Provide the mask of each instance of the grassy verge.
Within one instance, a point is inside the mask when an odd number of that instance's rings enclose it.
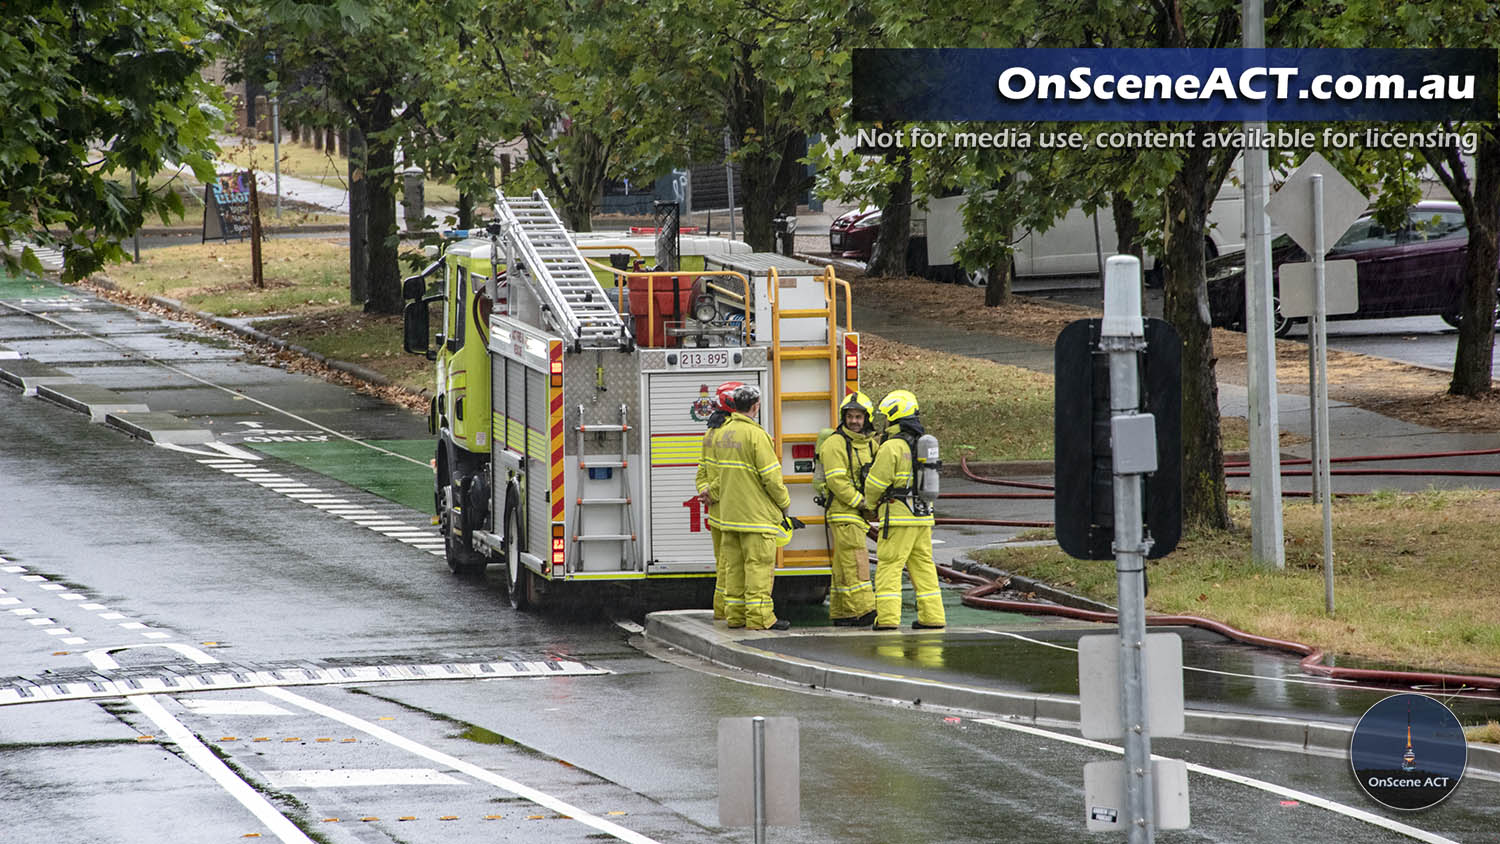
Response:
[[[1400,494],[1388,493],[1337,501],[1334,523],[1336,616],[1324,613],[1320,510],[1307,502],[1287,503],[1284,514],[1287,544],[1285,571],[1271,571],[1251,564],[1248,532],[1212,533],[1187,536],[1175,552],[1150,564],[1148,606],[1151,612],[1205,615],[1252,633],[1313,644],[1345,658],[1404,666],[1500,675],[1500,617],[1493,612],[1492,587],[1500,573],[1500,559],[1493,554],[1493,525],[1500,512],[1500,492],[1461,490]],[[1095,561],[1073,560],[1053,546],[985,551],[980,555],[989,564],[1112,603],[1116,598],[1113,566]],[[1248,504],[1233,502],[1239,523],[1248,522]]]
[[[162,248],[143,252],[141,264],[121,264],[110,269],[109,276],[129,292],[144,296],[159,295],[176,299],[193,308],[220,316],[239,316],[319,310],[348,301],[348,245],[339,242],[300,238],[267,238],[262,245],[263,289],[252,284],[250,242],[219,242]]]

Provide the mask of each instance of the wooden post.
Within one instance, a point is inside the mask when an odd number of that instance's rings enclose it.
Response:
[[[256,288],[264,289],[263,267],[261,247],[262,231],[258,200],[258,195],[254,169],[247,171],[249,178],[250,212],[250,228],[252,271],[252,280]]]

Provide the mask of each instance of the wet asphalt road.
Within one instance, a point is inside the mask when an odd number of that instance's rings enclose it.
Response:
[[[0,587],[0,687],[87,678],[90,650],[113,648],[122,669],[150,678],[206,671],[194,655],[243,673],[346,668],[404,670],[413,665],[573,660],[612,674],[276,687],[155,695],[161,712],[145,711],[120,696],[0,707],[0,824],[19,840],[152,842],[275,839],[273,831],[231,793],[191,764],[160,718],[182,725],[271,797],[274,808],[330,841],[574,841],[602,834],[577,819],[590,817],[660,841],[750,840],[748,831],[717,829],[715,733],[718,718],[756,714],[795,716],[802,726],[802,825],[772,832],[777,841],[1074,841],[1081,838],[1081,768],[1100,752],[946,713],[761,685],[667,653],[655,660],[634,647],[630,634],[600,616],[520,616],[507,609],[494,572],[483,582],[455,579],[423,544],[369,525],[423,526],[426,514],[262,451],[247,471],[221,453],[194,454],[146,446],[74,413],[0,387]],[[0,343],[35,355],[246,441],[246,421],[302,431],[247,396],[288,408],[318,426],[371,441],[420,437],[421,419],[326,384],[243,363],[237,350],[178,336],[180,329],[74,302],[50,305],[59,318],[91,325],[228,390],[131,361],[117,348],[71,339],[15,316],[0,316]],[[1161,834],[1162,841],[1408,840],[1387,830],[1220,780],[1193,779],[1193,830]],[[1291,783],[1366,810],[1343,759],[1179,741],[1157,746],[1198,761]],[[1495,783],[1478,781],[1420,824],[1466,840],[1494,827]],[[339,516],[294,484],[374,514],[360,521]],[[493,777],[530,787],[570,808],[519,799]]]

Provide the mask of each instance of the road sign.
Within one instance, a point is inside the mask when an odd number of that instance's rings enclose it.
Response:
[[[1315,310],[1314,264],[1309,262],[1283,264],[1279,269],[1279,308],[1284,317],[1312,317]],[[1325,314],[1345,314],[1357,312],[1359,308],[1357,277],[1357,262],[1350,260],[1325,261]]]
[[[1125,830],[1129,825],[1126,808],[1126,773],[1124,760],[1113,760],[1086,763],[1084,773],[1085,808],[1088,832]],[[1159,830],[1184,829],[1190,828],[1190,812],[1186,763],[1182,760],[1156,759],[1151,762],[1151,775],[1153,783],[1153,828]]]
[[[718,733],[719,785],[719,822],[721,826],[797,826],[800,822],[800,757],[798,720],[793,717],[751,718],[720,718]],[[762,805],[757,818],[757,791]],[[761,760],[759,764],[752,763],[758,755]],[[757,751],[757,736],[762,744]],[[762,722],[758,730],[755,721]]]
[[[1078,649],[1081,731],[1085,738],[1119,740],[1125,733],[1119,702],[1120,637],[1116,635],[1090,635],[1079,638]],[[1149,733],[1153,738],[1181,736],[1185,727],[1182,673],[1182,646],[1180,636],[1174,633],[1147,634],[1145,660]]]
[[[1314,252],[1314,220],[1311,182],[1314,175],[1323,175],[1323,220],[1325,236],[1329,245],[1340,237],[1366,209],[1370,201],[1322,155],[1314,152],[1288,179],[1267,203],[1266,209],[1273,223],[1281,228],[1310,255]]]

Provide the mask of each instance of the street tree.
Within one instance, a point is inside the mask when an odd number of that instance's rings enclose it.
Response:
[[[807,135],[831,131],[837,110],[848,97],[849,52],[842,41],[846,27],[842,15],[832,15],[792,0],[714,0],[685,4],[671,0],[647,0],[642,7],[651,19],[640,36],[658,46],[643,65],[653,90],[680,102],[686,114],[717,123],[728,130],[729,158],[738,168],[744,208],[744,237],[759,252],[774,248],[774,217],[795,208],[798,198],[812,186],[804,162]],[[678,126],[690,136],[706,124],[699,122],[698,127]]]
[[[420,87],[413,82],[428,68],[427,45],[408,28],[407,22],[437,11],[421,0],[343,0],[335,4],[296,0],[265,0],[242,11],[246,28],[266,50],[241,50],[246,63],[239,71],[267,79],[270,92],[279,92],[282,78],[296,73],[305,84],[288,94],[291,113],[343,114],[364,141],[365,156],[362,175],[353,164],[354,176],[364,178],[367,211],[363,226],[351,216],[351,243],[354,248],[363,240],[367,254],[364,278],[351,274],[351,299],[362,295],[366,312],[400,314],[402,305],[395,190],[396,154],[404,132],[403,115],[418,104],[411,95]]]
[[[126,256],[119,243],[152,216],[167,222],[184,214],[181,198],[168,186],[147,186],[168,161],[190,167],[200,181],[212,181],[213,132],[223,123],[222,98],[201,74],[221,49],[221,32],[230,25],[221,6],[196,0],[75,0],[64,2],[7,2],[5,33],[0,39],[0,240],[7,248],[20,239],[63,248],[66,279],[77,279]],[[42,266],[33,251],[6,249],[5,266],[40,272]]]
[[[1386,210],[1403,212],[1411,197],[1412,170],[1426,164],[1463,210],[1468,232],[1468,240],[1456,354],[1448,393],[1476,398],[1490,392],[1500,268],[1500,137],[1494,117],[1500,117],[1500,103],[1487,103],[1492,120],[1473,123],[1451,122],[1415,127],[1424,131],[1439,127],[1456,138],[1470,133],[1476,140],[1475,148],[1466,150],[1456,143],[1387,152],[1372,151],[1371,158],[1384,165],[1380,180]],[[1325,25],[1328,39],[1344,46],[1500,48],[1500,8],[1489,0],[1409,0],[1396,4],[1374,0],[1351,0],[1341,6]]]

